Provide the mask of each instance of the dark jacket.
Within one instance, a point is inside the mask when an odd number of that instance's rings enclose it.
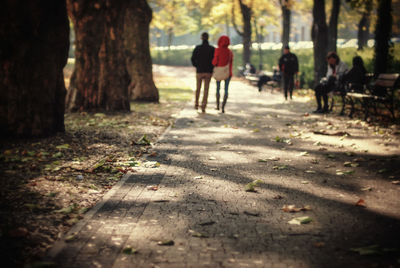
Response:
[[[290,52],[289,53],[282,55],[280,59],[279,60],[279,68],[282,73],[286,75],[293,75],[299,71],[299,69],[298,60],[296,55]]]
[[[208,41],[204,40],[203,41],[202,45],[200,45],[196,46],[192,54],[191,60],[194,67],[196,67],[196,72],[199,73],[212,73],[213,71],[213,67],[212,62],[214,54],[214,47],[209,45]]]

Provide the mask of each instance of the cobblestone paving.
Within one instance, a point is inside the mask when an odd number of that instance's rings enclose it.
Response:
[[[353,134],[349,138],[334,137],[330,140],[310,133],[305,137],[309,120],[329,120],[339,125],[341,119],[312,116],[302,117],[309,107],[299,99],[289,103],[282,103],[282,96],[276,93],[264,92],[260,95],[255,88],[238,81],[232,81],[226,115],[213,111],[215,87],[211,88],[207,113],[203,115],[193,110],[191,103],[178,117],[176,123],[154,147],[159,155],[148,160],[160,162],[160,166],[155,168],[141,167],[127,176],[62,240],[51,250],[49,257],[61,267],[399,267],[400,229],[400,186],[394,185],[383,176],[377,175],[372,164],[363,161],[353,174],[338,177],[337,170],[345,168],[338,158],[351,151],[349,161],[355,157],[388,163],[393,167],[392,173],[398,176],[399,154],[399,139],[394,137],[390,146],[383,145],[379,139],[366,136],[359,128],[345,129]],[[396,252],[363,257],[349,249],[376,245]],[[308,205],[313,210],[290,213],[282,211],[282,206],[292,204],[300,207]],[[312,223],[293,226],[287,222],[299,216],[310,216]],[[256,188],[257,192],[245,192],[245,185],[257,179],[263,181]],[[367,207],[354,206],[359,199],[366,200]],[[302,132],[302,138],[290,134],[295,131],[289,126],[297,126],[296,132]],[[129,248],[137,250],[135,254],[127,254],[122,251]],[[276,136],[290,138],[284,142],[277,142]],[[149,186],[158,186],[158,191],[149,190]],[[359,190],[367,185],[372,191]],[[174,245],[159,245],[160,241],[170,244]],[[337,157],[327,157],[330,153]]]

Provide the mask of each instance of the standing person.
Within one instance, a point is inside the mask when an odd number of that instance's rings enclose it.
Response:
[[[203,98],[201,108],[204,114],[207,104],[209,86],[211,79],[213,70],[213,66],[212,62],[215,48],[209,44],[208,40],[209,36],[207,32],[203,32],[201,36],[202,44],[195,47],[191,58],[192,64],[196,69],[196,81],[195,104],[195,109],[197,110],[199,106],[199,99],[202,82],[204,79],[204,85]]]
[[[287,100],[288,94],[288,90],[290,95],[290,99],[292,99],[292,94],[294,86],[294,75],[298,73],[299,69],[298,60],[296,55],[295,54],[290,52],[290,48],[287,44],[284,48],[283,55],[280,57],[279,62],[279,68],[283,77],[283,83],[285,100]]]
[[[332,51],[333,52],[329,52],[326,59],[328,64],[326,76],[322,78],[320,83],[315,87],[315,93],[317,104],[317,109],[312,113],[328,113],[328,93],[335,89],[335,87],[338,87],[339,82],[344,76],[348,69],[347,65],[343,62],[340,59],[336,52]],[[323,110],[322,108],[321,97],[323,98],[324,104]]]
[[[218,48],[215,50],[214,57],[211,63],[215,66],[225,66],[229,63],[229,76],[224,82],[225,91],[222,106],[222,113],[226,112],[225,111],[225,107],[228,97],[228,91],[229,83],[231,79],[232,75],[233,53],[228,47],[230,44],[230,40],[228,36],[222,35],[218,41]],[[219,110],[220,98],[220,91],[221,81],[217,81],[216,84],[217,88],[216,89],[216,101],[217,105],[216,109]]]

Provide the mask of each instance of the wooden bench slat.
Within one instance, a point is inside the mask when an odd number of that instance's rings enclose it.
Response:
[[[396,80],[388,80],[378,79],[377,81],[376,79],[375,86],[385,87],[390,88],[395,86]]]
[[[395,73],[391,74],[385,73],[386,74],[380,74],[378,77],[378,81],[379,79],[392,80],[397,80],[399,78],[399,74]]]

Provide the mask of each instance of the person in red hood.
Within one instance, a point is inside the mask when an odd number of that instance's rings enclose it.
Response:
[[[215,66],[225,66],[229,63],[229,70],[230,74],[228,78],[228,79],[225,80],[224,84],[225,88],[225,92],[222,105],[222,113],[226,112],[225,111],[225,107],[228,97],[228,89],[230,80],[232,76],[233,53],[232,52],[228,47],[230,44],[230,40],[228,36],[224,35],[219,38],[218,43],[218,48],[215,49],[214,56],[212,63]],[[216,109],[219,110],[220,98],[220,91],[221,81],[217,81],[216,97],[216,101],[217,105]]]

